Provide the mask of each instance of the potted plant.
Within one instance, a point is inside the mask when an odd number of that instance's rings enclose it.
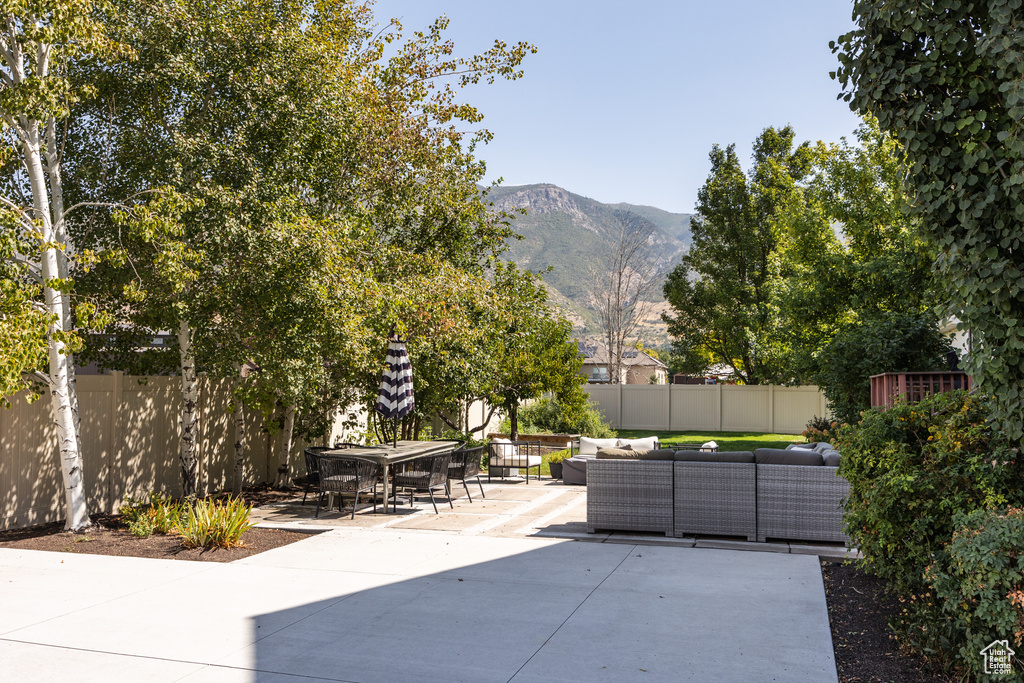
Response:
[[[549,468],[552,479],[561,479],[562,475],[562,464],[563,460],[569,457],[569,451],[559,451],[550,455],[548,459]]]

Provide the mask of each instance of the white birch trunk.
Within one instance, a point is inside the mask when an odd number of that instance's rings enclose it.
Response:
[[[295,419],[295,409],[292,405],[285,408],[285,417],[282,442],[282,448],[277,475],[274,485],[276,487],[284,488],[291,485],[290,466],[290,458]]]
[[[235,406],[233,417],[233,422],[235,431],[234,458],[234,468],[232,494],[236,497],[241,495],[243,484],[243,470],[246,441],[245,418],[244,405],[238,396],[237,391],[234,398]],[[236,384],[236,389],[240,384],[240,378]]]
[[[34,210],[42,229],[41,272],[44,283],[45,305],[53,320],[48,331],[49,345],[49,387],[53,417],[58,433],[59,455],[66,506],[65,529],[76,531],[91,526],[84,483],[83,466],[78,437],[76,407],[72,402],[72,391],[69,385],[68,357],[65,353],[65,345],[60,336],[69,330],[65,327],[65,294],[51,285],[53,279],[61,277],[56,236],[54,232],[46,184],[46,177],[41,158],[41,144],[38,122],[32,121],[18,131],[21,138],[25,167],[32,187]]]
[[[45,130],[45,148],[46,170],[49,186],[53,219],[53,230],[56,242],[64,248],[57,250],[57,262],[58,276],[63,279],[69,277],[69,252],[72,247],[68,238],[62,180],[62,162],[56,136],[56,121],[51,118],[47,123]],[[74,355],[69,353],[67,357],[68,384],[78,450],[82,454],[81,421],[77,391],[77,364]],[[73,330],[73,323],[70,297],[62,296],[63,330]]]
[[[180,458],[183,492],[185,499],[194,499],[197,491],[198,457],[196,440],[198,421],[198,384],[196,374],[194,354],[192,342],[194,332],[187,321],[180,321],[178,335],[181,368],[182,398]]]

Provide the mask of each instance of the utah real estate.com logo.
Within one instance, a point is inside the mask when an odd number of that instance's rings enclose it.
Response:
[[[992,675],[1007,675],[1012,674],[1012,659],[1015,653],[1009,646],[1008,640],[996,640],[983,649],[979,653],[984,659],[984,673]]]

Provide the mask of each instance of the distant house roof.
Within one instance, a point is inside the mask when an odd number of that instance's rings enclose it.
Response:
[[[606,365],[610,361],[606,346],[598,342],[586,340],[578,340],[579,353],[583,356],[585,365]],[[622,357],[622,365],[626,367],[652,367],[667,368],[666,364],[643,351],[633,348],[623,350]]]

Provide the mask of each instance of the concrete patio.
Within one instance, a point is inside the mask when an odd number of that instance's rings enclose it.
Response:
[[[692,536],[677,539],[654,533],[632,532],[602,532],[588,535],[586,528],[586,487],[565,484],[547,478],[527,484],[523,479],[513,478],[483,482],[486,498],[482,498],[476,483],[470,483],[471,501],[460,484],[455,483],[452,492],[453,507],[442,497],[435,496],[438,508],[436,515],[427,494],[417,495],[412,507],[406,494],[392,513],[384,514],[382,505],[374,512],[372,505],[360,501],[354,519],[350,519],[352,498],[347,498],[342,512],[321,510],[319,518],[314,518],[316,503],[311,495],[304,506],[300,497],[254,510],[253,520],[263,527],[299,530],[321,530],[325,528],[401,529],[444,532],[467,536],[486,536],[516,538],[557,538],[603,543],[631,543],[677,547],[711,548],[814,555],[835,558],[855,556],[841,544],[776,541],[756,544],[736,537]]]
[[[370,681],[450,680],[455,681],[836,681],[836,673],[819,563],[814,556],[519,537],[498,537],[409,529],[336,528],[305,540],[229,564],[140,559],[0,549],[0,679],[6,682],[70,680],[83,681],[291,682],[303,680]]]

